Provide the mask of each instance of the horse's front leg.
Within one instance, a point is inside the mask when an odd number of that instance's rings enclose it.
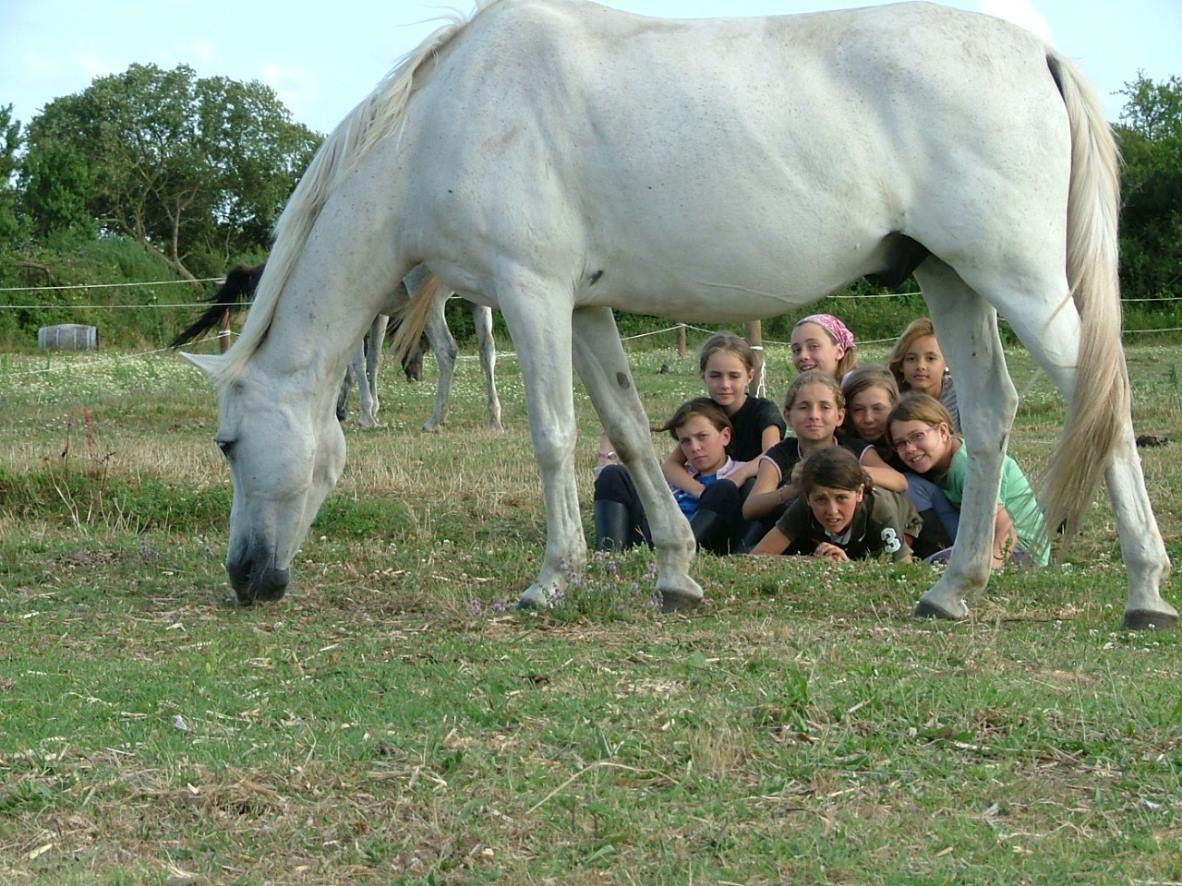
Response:
[[[575,470],[576,431],[573,394],[571,339],[571,296],[558,289],[552,282],[531,278],[510,280],[504,289],[498,286],[498,303],[504,315],[520,361],[528,409],[530,432],[543,484],[547,523],[546,549],[541,569],[534,583],[521,595],[519,608],[551,607],[566,586],[568,575],[582,571],[586,563],[587,549],[579,512]]]
[[[658,570],[657,587],[666,610],[694,607],[703,599],[702,589],[687,573],[695,551],[695,542],[688,523],[676,505],[653,449],[647,416],[635,387],[611,308],[580,308],[573,313],[575,364],[613,446],[631,474],[643,504],[656,551]]]
[[[446,420],[447,409],[457,356],[457,345],[446,323],[445,310],[446,300],[440,300],[432,310],[427,322],[425,330],[431,348],[437,362],[438,376],[436,395],[433,414],[421,428],[423,432],[437,432]]]
[[[477,337],[481,364],[485,380],[489,417],[489,429],[496,431],[503,430],[501,419],[501,406],[496,388],[495,375],[496,352],[493,334],[493,320],[491,308],[472,304],[471,309],[475,330]]]
[[[984,589],[990,575],[997,504],[1008,433],[1017,410],[1017,395],[1007,370],[994,308],[963,282],[951,268],[933,256],[915,271],[932,317],[943,352],[949,355],[969,460],[957,534],[949,567],[939,581],[921,598],[914,613],[919,616],[959,619],[968,616],[967,597]]]

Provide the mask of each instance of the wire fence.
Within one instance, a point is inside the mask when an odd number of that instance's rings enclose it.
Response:
[[[136,310],[198,308],[205,309],[210,306],[210,301],[190,302],[105,304],[51,303],[0,303],[0,310]],[[102,289],[131,289],[143,287],[223,283],[224,277],[208,277],[195,280],[166,280],[111,283],[70,284],[29,287],[0,287],[0,294],[22,292],[76,291]],[[676,324],[663,328],[621,337],[625,343],[678,332],[682,329],[708,335],[718,331],[688,324]],[[88,363],[128,360],[170,352],[169,346],[96,358]],[[868,299],[905,298],[923,295],[918,291],[901,293],[849,294],[829,295],[831,299]],[[1124,329],[1124,336],[1182,332],[1182,326]],[[43,374],[69,368],[68,363],[39,369],[4,373],[6,377]],[[224,331],[187,343],[192,348],[238,334],[232,331]],[[1124,304],[1153,302],[1166,303],[1182,300],[1182,295],[1158,298],[1121,299]],[[895,337],[858,340],[859,347],[891,343]],[[763,345],[790,347],[790,342],[764,338]],[[515,351],[497,352],[497,358],[516,358]],[[459,355],[464,359],[471,355]]]

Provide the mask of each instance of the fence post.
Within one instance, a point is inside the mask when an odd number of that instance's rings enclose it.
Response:
[[[226,353],[230,346],[230,322],[231,312],[228,307],[223,313],[220,320],[218,337],[220,353]]]
[[[755,396],[761,397],[765,396],[766,388],[765,363],[762,336],[762,325],[760,320],[746,321],[745,328],[745,336],[754,353],[754,390],[750,392]]]
[[[687,351],[687,328],[685,323],[678,323],[676,330],[676,344],[678,355],[685,358]]]

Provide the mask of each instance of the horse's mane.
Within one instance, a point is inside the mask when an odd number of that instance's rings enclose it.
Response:
[[[217,370],[215,380],[220,387],[230,384],[239,378],[251,358],[263,342],[272,323],[279,298],[320,212],[335,189],[377,143],[397,129],[404,119],[415,73],[424,62],[448,43],[472,18],[499,0],[476,0],[476,10],[470,17],[454,11],[441,17],[449,22],[432,33],[415,49],[404,56],[367,97],[330,134],[309,165],[276,224],[273,249],[241,333]]]

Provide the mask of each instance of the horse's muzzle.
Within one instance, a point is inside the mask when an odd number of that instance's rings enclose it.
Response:
[[[290,570],[276,568],[270,558],[265,559],[257,557],[246,556],[227,561],[226,567],[230,580],[240,604],[248,605],[255,602],[280,600],[284,595],[290,580]]]

